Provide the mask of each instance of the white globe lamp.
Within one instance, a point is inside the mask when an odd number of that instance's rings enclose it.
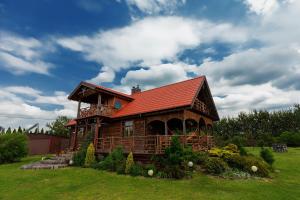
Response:
[[[251,169],[253,172],[257,172],[258,168],[256,166],[252,166]]]
[[[151,168],[149,171],[148,169],[148,174],[151,178],[153,176],[154,172]]]
[[[188,164],[189,167],[193,167],[193,162],[191,161],[189,161]]]
[[[73,165],[74,161],[72,160],[70,160],[69,163],[69,165]]]

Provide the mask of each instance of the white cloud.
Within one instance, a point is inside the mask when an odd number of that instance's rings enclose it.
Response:
[[[26,38],[16,35],[12,33],[2,32],[0,30],[0,68],[4,69],[14,74],[34,73],[45,74],[45,75],[49,74],[49,70],[52,66],[50,63],[43,61],[43,55],[45,52],[50,50],[48,44],[44,44],[40,41],[34,38]]]
[[[129,88],[129,87],[134,86],[138,84],[142,86],[144,90],[146,89],[150,89],[156,87],[167,84],[177,82],[188,79],[186,72],[183,67],[181,63],[173,64],[169,63],[167,64],[163,64],[152,66],[148,67],[150,68],[129,71],[121,81],[122,86]]]
[[[279,5],[278,0],[245,0],[245,3],[249,6],[249,10],[259,15],[265,15],[269,14],[277,9],[278,9]]]
[[[176,60],[178,55],[185,50],[194,48],[204,43],[209,43],[215,41],[220,41],[234,43],[242,42],[246,40],[247,34],[243,28],[234,27],[230,24],[215,24],[208,21],[195,20],[178,17],[149,17],[133,23],[126,27],[105,31],[101,31],[91,36],[86,35],[67,38],[61,38],[57,40],[60,45],[71,50],[81,52],[87,60],[96,62],[103,65],[111,70],[116,72],[123,68],[129,68],[135,64],[140,64],[148,66],[160,64],[162,60],[167,60],[172,61]],[[100,78],[103,79],[103,77],[100,72]],[[107,72],[106,69],[101,71]]]
[[[111,68],[106,67],[102,67],[102,68],[98,75],[95,77],[89,80],[86,81],[91,82],[96,84],[100,84],[104,82],[112,82],[114,80],[115,76],[115,72],[110,69]]]
[[[68,100],[66,92],[55,92],[53,96],[46,96],[42,94],[42,92],[33,88],[25,86],[9,86],[7,87],[2,87],[2,90],[0,92],[0,126],[17,128],[20,124],[23,127],[27,127],[35,123],[40,123],[40,127],[45,127],[46,123],[54,120],[57,116],[61,115],[65,115],[71,117],[75,117],[76,107],[76,103]],[[47,106],[51,105],[58,106],[58,108],[50,110],[44,109],[43,110],[42,105]]]
[[[136,8],[143,12],[147,14],[152,14],[165,13],[172,14],[175,9],[176,11],[176,8],[185,4],[186,2],[186,0],[125,0],[131,10]]]

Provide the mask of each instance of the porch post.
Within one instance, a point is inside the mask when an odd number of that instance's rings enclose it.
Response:
[[[97,145],[99,134],[99,119],[97,116],[96,121],[95,130],[94,141],[94,145],[95,149],[97,149]]]
[[[101,94],[98,94],[98,98],[97,109],[97,114],[100,114],[101,102],[101,97],[102,99]]]
[[[77,114],[77,118],[81,117],[80,116],[80,112],[81,104],[81,100],[79,100],[78,105]]]
[[[185,119],[183,119],[183,134],[186,135],[186,126]]]
[[[73,147],[72,148],[74,152],[77,148],[77,140],[78,130],[78,126],[76,123],[75,128],[75,134],[74,132],[75,136],[74,134],[74,140]]]
[[[168,130],[167,121],[166,120],[164,121],[165,127],[165,135],[168,135]]]

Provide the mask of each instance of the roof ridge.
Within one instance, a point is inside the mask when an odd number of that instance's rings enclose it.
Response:
[[[129,95],[132,96],[137,95],[141,93],[147,92],[152,90],[159,89],[165,87],[167,87],[173,85],[179,84],[185,82],[195,80],[193,79],[204,78],[205,76],[206,75],[202,75],[200,76],[199,76],[189,79],[173,83],[172,83],[165,85],[164,85],[154,88],[142,91],[133,95]]]

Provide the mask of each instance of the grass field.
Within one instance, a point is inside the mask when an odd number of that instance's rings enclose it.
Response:
[[[91,169],[73,168],[54,170],[23,171],[18,168],[23,164],[40,159],[39,157],[31,157],[24,159],[21,163],[0,165],[0,199],[82,199],[187,199],[214,199],[218,200],[223,199],[237,200],[235,199],[264,200],[270,199],[275,200],[286,199],[291,200],[296,199],[300,199],[300,148],[290,148],[288,153],[279,154],[275,154],[276,161],[275,168],[281,171],[273,175],[274,179],[248,180],[227,180],[208,176],[200,174],[189,180],[164,180],[125,176]],[[259,150],[250,148],[249,150],[257,154]]]

